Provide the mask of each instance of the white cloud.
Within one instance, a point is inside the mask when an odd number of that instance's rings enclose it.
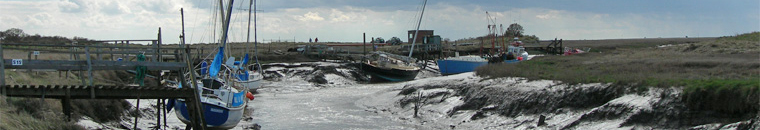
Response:
[[[295,16],[295,19],[299,19],[297,20],[307,22],[312,21],[320,21],[324,20],[324,18],[320,16],[319,17],[319,13],[311,12],[309,12],[301,16]]]
[[[218,9],[201,9],[192,5],[204,4],[196,0],[129,0],[113,1],[91,0],[63,0],[61,1],[0,1],[0,29],[21,28],[27,33],[44,35],[77,36],[96,39],[155,39],[157,27],[161,27],[165,44],[176,42],[181,29],[179,9],[184,7],[186,28],[189,42],[207,42],[214,41],[213,10]],[[516,8],[504,11],[489,11],[475,5],[464,6],[442,3],[428,5],[422,22],[421,29],[435,30],[435,33],[445,38],[455,39],[482,36],[487,33],[486,11],[493,16],[497,23],[506,25],[517,22],[525,27],[526,34],[536,35],[544,39],[562,38],[567,39],[584,39],[650,37],[665,37],[689,35],[719,36],[727,33],[725,28],[732,26],[712,23],[705,23],[692,19],[680,19],[678,14],[611,14],[540,8]],[[310,38],[319,37],[321,41],[335,41],[356,42],[362,40],[361,34],[366,33],[368,37],[406,37],[406,31],[415,29],[419,12],[411,10],[373,10],[368,7],[348,6],[314,6],[307,8],[281,8],[269,10],[259,13],[258,22],[259,40],[295,39],[299,41],[306,41]],[[247,21],[247,11],[240,11],[235,6],[231,27],[231,40],[236,41],[245,41]],[[756,21],[759,16],[747,16]],[[206,4],[213,5],[214,1],[205,1]]]

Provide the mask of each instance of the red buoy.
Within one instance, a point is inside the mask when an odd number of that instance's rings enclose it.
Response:
[[[250,100],[254,100],[255,97],[254,96],[251,92],[247,92],[246,95],[246,97]]]

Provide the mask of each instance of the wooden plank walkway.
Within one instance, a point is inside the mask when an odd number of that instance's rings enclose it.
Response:
[[[150,70],[168,70],[182,72],[189,68],[189,62],[179,62],[179,60],[192,61],[188,56],[191,49],[181,46],[177,48],[166,47],[162,48],[161,41],[161,32],[159,27],[158,39],[154,40],[108,40],[104,42],[127,42],[124,46],[117,45],[113,46],[91,45],[54,45],[32,44],[4,43],[0,44],[0,95],[11,97],[54,98],[60,99],[64,113],[70,118],[71,108],[71,99],[137,99],[139,109],[139,99],[160,99],[157,106],[162,106],[164,99],[185,99],[192,122],[188,127],[204,130],[206,125],[203,116],[203,112],[199,94],[192,88],[175,88],[154,86],[148,87],[94,85],[92,70],[133,70],[140,65]],[[38,70],[78,71],[82,84],[86,84],[83,72],[88,71],[89,85],[5,85],[5,69],[15,69]],[[3,46],[14,46],[18,49],[34,49],[33,53],[29,52],[26,59],[3,59]],[[53,52],[66,53],[66,48],[71,58],[67,60],[36,60],[39,50]],[[128,61],[130,53],[150,54],[149,61]],[[150,46],[143,46],[135,47],[129,46],[129,41],[148,41],[152,42]],[[172,55],[176,62],[165,62],[163,55]],[[127,58],[122,61],[114,61],[114,54],[122,54],[121,58]],[[133,129],[137,129],[137,117]],[[103,54],[107,54],[111,57],[102,58]],[[79,58],[80,54],[84,54],[84,58]],[[164,119],[166,115],[165,109],[159,109],[164,111]],[[159,110],[158,118],[162,117]],[[160,127],[160,118],[157,123]],[[18,47],[20,46],[31,47],[31,48]],[[167,53],[170,49],[173,53]],[[34,52],[34,60],[31,58]]]
[[[179,70],[183,68],[187,67],[187,65],[183,63],[179,62],[161,62],[139,61],[114,61],[92,60],[90,66],[92,70],[134,70],[138,66],[146,66],[148,70]],[[23,64],[21,65],[12,65],[12,59],[4,59],[3,65],[4,65],[6,69],[34,69],[57,70],[61,71],[72,70],[80,70],[84,71],[88,70],[88,64],[86,60],[75,61],[67,60],[22,60]]]

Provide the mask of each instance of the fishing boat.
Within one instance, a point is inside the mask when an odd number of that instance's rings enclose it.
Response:
[[[488,60],[480,56],[473,55],[463,56],[458,56],[458,52],[456,56],[437,60],[438,68],[441,75],[448,75],[461,73],[474,71],[476,69],[475,68],[488,64]]]
[[[227,5],[226,15],[223,19],[222,34],[219,49],[210,65],[208,67],[209,73],[206,75],[195,76],[196,71],[189,71],[186,77],[190,77],[190,79],[182,79],[193,85],[190,86],[195,88],[200,96],[201,108],[203,111],[203,117],[206,123],[206,127],[218,129],[229,129],[234,127],[241,121],[247,102],[246,97],[251,94],[248,91],[248,87],[244,86],[242,81],[250,81],[240,79],[241,75],[247,73],[246,69],[242,66],[247,57],[240,61],[235,61],[235,57],[228,57],[225,63],[225,47],[226,47],[229,25],[229,20],[232,9],[232,0],[230,0]],[[170,100],[168,106],[174,109],[179,120],[186,124],[191,124],[187,103],[184,99]],[[182,88],[182,84],[178,84],[177,87]],[[221,10],[223,15],[225,10]],[[241,62],[236,65],[235,62]],[[252,97],[247,98],[252,99]]]
[[[392,81],[392,82],[413,80],[421,69],[416,63],[416,59],[410,57],[393,54],[380,51],[376,51],[371,54],[362,64],[363,71],[368,73],[372,76],[372,80],[379,81]]]
[[[515,38],[515,42],[511,43],[511,45],[507,47],[507,51],[504,53],[503,53],[502,57],[505,63],[516,63],[524,60],[528,60],[529,56],[529,55],[523,46],[523,43]]]

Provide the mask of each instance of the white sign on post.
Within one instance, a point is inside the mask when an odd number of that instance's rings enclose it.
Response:
[[[12,65],[16,66],[19,65],[23,65],[23,59],[12,59]]]
[[[38,51],[33,51],[33,55],[39,55],[41,53]]]

